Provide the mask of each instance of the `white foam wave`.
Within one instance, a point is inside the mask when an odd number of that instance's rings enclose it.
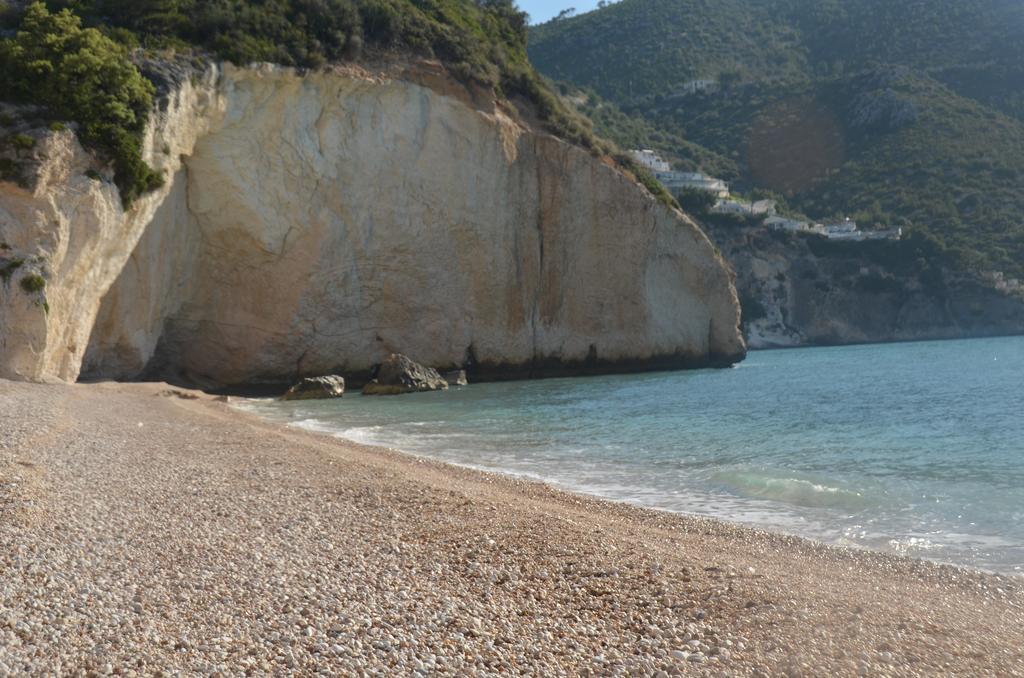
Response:
[[[795,477],[775,475],[770,472],[744,471],[729,471],[716,474],[714,480],[743,496],[775,501],[787,504],[812,508],[825,508],[857,511],[870,507],[874,503],[863,492],[825,484],[821,481]]]

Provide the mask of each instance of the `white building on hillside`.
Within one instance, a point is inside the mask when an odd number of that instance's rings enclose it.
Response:
[[[766,199],[753,202],[751,206],[751,213],[755,215],[762,215],[775,216],[777,209],[777,205],[776,201]]]
[[[993,284],[996,289],[1005,293],[1021,294],[1024,293],[1024,284],[1020,279],[1014,278],[1006,278],[1004,273],[1000,271],[994,271],[984,274]]]
[[[711,210],[713,213],[724,214],[749,215],[750,211],[750,204],[738,200],[730,199],[722,199],[715,203]]]
[[[671,164],[662,159],[654,150],[646,150],[632,150],[627,153],[642,167],[656,173],[661,172],[672,172]]]
[[[772,215],[763,222],[766,227],[773,230],[797,233],[798,232],[820,235],[829,239],[839,241],[861,242],[869,240],[900,240],[904,230],[900,227],[890,229],[867,231],[860,231],[855,221],[848,219],[843,221],[826,224],[812,223],[796,219]]]
[[[686,94],[693,94],[700,92],[711,91],[717,89],[719,83],[715,80],[709,79],[695,79],[684,84],[681,91]]]
[[[679,172],[673,170],[670,164],[666,161],[653,150],[644,150],[632,150],[628,152],[631,158],[644,168],[650,171],[658,181],[664,185],[670,192],[676,192],[688,188],[693,188],[710,192],[720,198],[729,197],[729,186],[725,181],[708,176],[701,173]]]
[[[725,181],[699,173],[675,172],[674,171],[655,176],[670,190],[675,192],[689,188],[700,190],[712,193],[719,198],[725,198],[729,196],[729,186]]]
[[[857,231],[858,229],[857,223],[848,218],[843,221],[837,222],[831,222],[824,224],[826,233],[831,234],[853,233]]]
[[[733,214],[749,216],[774,216],[776,213],[776,202],[771,200],[762,200],[751,203],[746,201],[735,199],[721,199],[716,203],[712,209],[713,212],[721,214]]]
[[[862,231],[865,240],[902,240],[903,231],[902,227],[889,229],[868,231]]]
[[[781,216],[771,216],[764,220],[764,225],[770,229],[789,232],[814,232],[814,226],[808,222]]]
[[[826,237],[832,240],[838,240],[861,241],[865,239],[864,234],[858,230],[857,223],[848,218],[841,222],[826,223],[823,227]]]

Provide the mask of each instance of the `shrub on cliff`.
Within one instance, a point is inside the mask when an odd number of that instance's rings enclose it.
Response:
[[[520,96],[533,104],[548,129],[567,140],[599,152],[606,152],[582,117],[566,107],[531,66],[526,53],[527,30],[526,17],[512,0],[267,0],[244,2],[230,0],[94,0],[75,4],[91,22],[136,32],[144,45],[158,47],[179,43],[200,46],[238,65],[264,61],[302,67],[318,67],[326,63],[358,58],[367,48],[398,49],[443,60],[458,78],[495,88],[509,97]]]
[[[653,196],[661,203],[669,207],[679,208],[679,203],[671,194],[654,176],[649,170],[635,162],[630,156],[619,153],[614,158],[618,165],[628,172],[632,173],[638,182]]]
[[[77,122],[83,143],[102,152],[111,160],[115,170],[115,179],[126,205],[142,193],[158,185],[162,179],[141,158],[141,138],[152,103],[153,87],[130,62],[125,48],[102,35],[97,29],[82,28],[81,19],[68,10],[52,13],[40,2],[29,6],[14,38],[0,41],[0,89],[7,98],[43,106],[55,117]]]
[[[45,279],[37,274],[33,273],[23,277],[20,283],[22,288],[26,293],[33,294],[43,291],[45,289],[46,283]]]
[[[399,51],[441,59],[458,79],[494,89],[500,95],[529,102],[549,132],[598,154],[609,154],[612,147],[599,139],[585,117],[564,104],[528,61],[526,16],[512,0],[49,0],[31,5],[22,15],[12,11],[0,17],[17,28],[16,38],[0,40],[0,96],[46,107],[54,117],[78,121],[83,141],[111,157],[125,204],[161,181],[141,159],[141,140],[154,90],[130,61],[128,49],[198,48],[239,65],[263,61],[313,69],[329,62],[357,59],[368,50]],[[635,172],[658,198],[672,204],[672,198],[639,170]]]
[[[715,194],[704,190],[687,187],[680,192],[677,197],[682,207],[691,214],[701,216],[708,214],[717,201]]]

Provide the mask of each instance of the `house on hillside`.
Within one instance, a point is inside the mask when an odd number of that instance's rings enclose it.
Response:
[[[725,181],[699,173],[676,172],[672,171],[657,177],[668,189],[674,193],[687,189],[695,189],[705,191],[713,194],[719,198],[725,198],[729,196],[729,186]]]
[[[771,200],[763,200],[752,202],[736,199],[728,199],[722,198],[712,207],[712,212],[723,214],[732,214],[748,216],[775,216],[777,207],[776,202]]]
[[[901,226],[896,228],[888,229],[882,229],[862,232],[865,240],[902,240],[903,230]]]
[[[1006,278],[1004,273],[1000,271],[992,271],[982,275],[993,284],[995,289],[1005,293],[1018,294],[1024,294],[1024,284],[1020,279],[1014,278]]]
[[[773,215],[764,220],[764,225],[770,229],[779,231],[794,232],[817,232],[814,228],[818,225],[813,225],[806,221]]]
[[[712,212],[720,214],[750,215],[750,204],[739,200],[731,199],[719,199],[711,209]]]
[[[865,239],[864,234],[858,230],[857,223],[848,218],[840,222],[825,223],[823,226],[825,236],[831,240],[862,241]]]
[[[718,86],[718,81],[711,79],[696,79],[688,82],[683,85],[680,91],[685,94],[695,94],[698,92],[704,92],[716,90]]]
[[[796,233],[800,232],[818,235],[837,241],[863,242],[869,240],[898,240],[902,238],[903,231],[901,227],[868,231],[860,231],[855,221],[847,219],[841,222],[825,224],[812,223],[796,219],[773,215],[764,220],[764,225],[769,229]]]
[[[674,171],[669,163],[652,150],[645,149],[628,151],[629,156],[642,167],[650,171],[658,181],[664,185],[669,191],[675,193],[688,188],[692,188],[710,192],[720,198],[729,197],[729,186],[725,181],[708,176],[701,173],[681,172]]]
[[[857,223],[848,218],[838,222],[829,222],[824,224],[826,234],[832,235],[847,234],[857,232],[858,228]]]
[[[646,149],[644,150],[632,150],[628,152],[629,156],[642,167],[650,171],[655,173],[672,171],[671,165],[663,159],[653,150]]]
[[[751,206],[751,213],[755,215],[761,215],[774,216],[777,212],[777,205],[776,201],[766,199],[753,202]]]

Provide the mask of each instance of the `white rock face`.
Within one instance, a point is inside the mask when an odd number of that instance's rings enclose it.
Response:
[[[481,103],[444,76],[421,65],[410,71],[333,71],[302,75],[270,67],[213,73],[195,87],[185,84],[168,113],[155,122],[150,148],[170,147],[167,185],[123,214],[113,188],[82,177],[87,157],[70,136],[60,175],[24,197],[4,183],[0,201],[3,234],[18,233],[18,251],[40,251],[47,273],[48,317],[12,285],[0,293],[0,376],[74,380],[82,368],[91,376],[133,378],[145,370],[210,386],[285,380],[301,375],[362,373],[394,351],[440,369],[464,365],[468,357],[483,369],[535,375],[580,366],[694,365],[737,360],[744,354],[731,275],[704,234],[684,216],[657,203],[627,177],[583,151],[516,123],[492,102]],[[89,244],[71,247],[76,234]]]
[[[217,72],[212,68],[204,78],[182,84],[170,99],[166,108],[153,116],[146,139],[146,161],[169,177],[164,186],[136,201],[128,211],[123,210],[117,189],[107,177],[102,181],[88,177],[85,172],[97,169],[96,160],[81,147],[72,131],[53,133],[42,140],[38,154],[40,163],[31,189],[0,181],[0,246],[0,261],[26,261],[6,282],[0,282],[0,379],[76,381],[103,296],[123,271],[139,240],[171,195],[180,194],[177,181],[182,156],[190,154],[197,138],[206,133],[206,124],[222,101],[216,97]],[[47,285],[41,293],[27,294],[17,282],[29,274],[42,275]]]

